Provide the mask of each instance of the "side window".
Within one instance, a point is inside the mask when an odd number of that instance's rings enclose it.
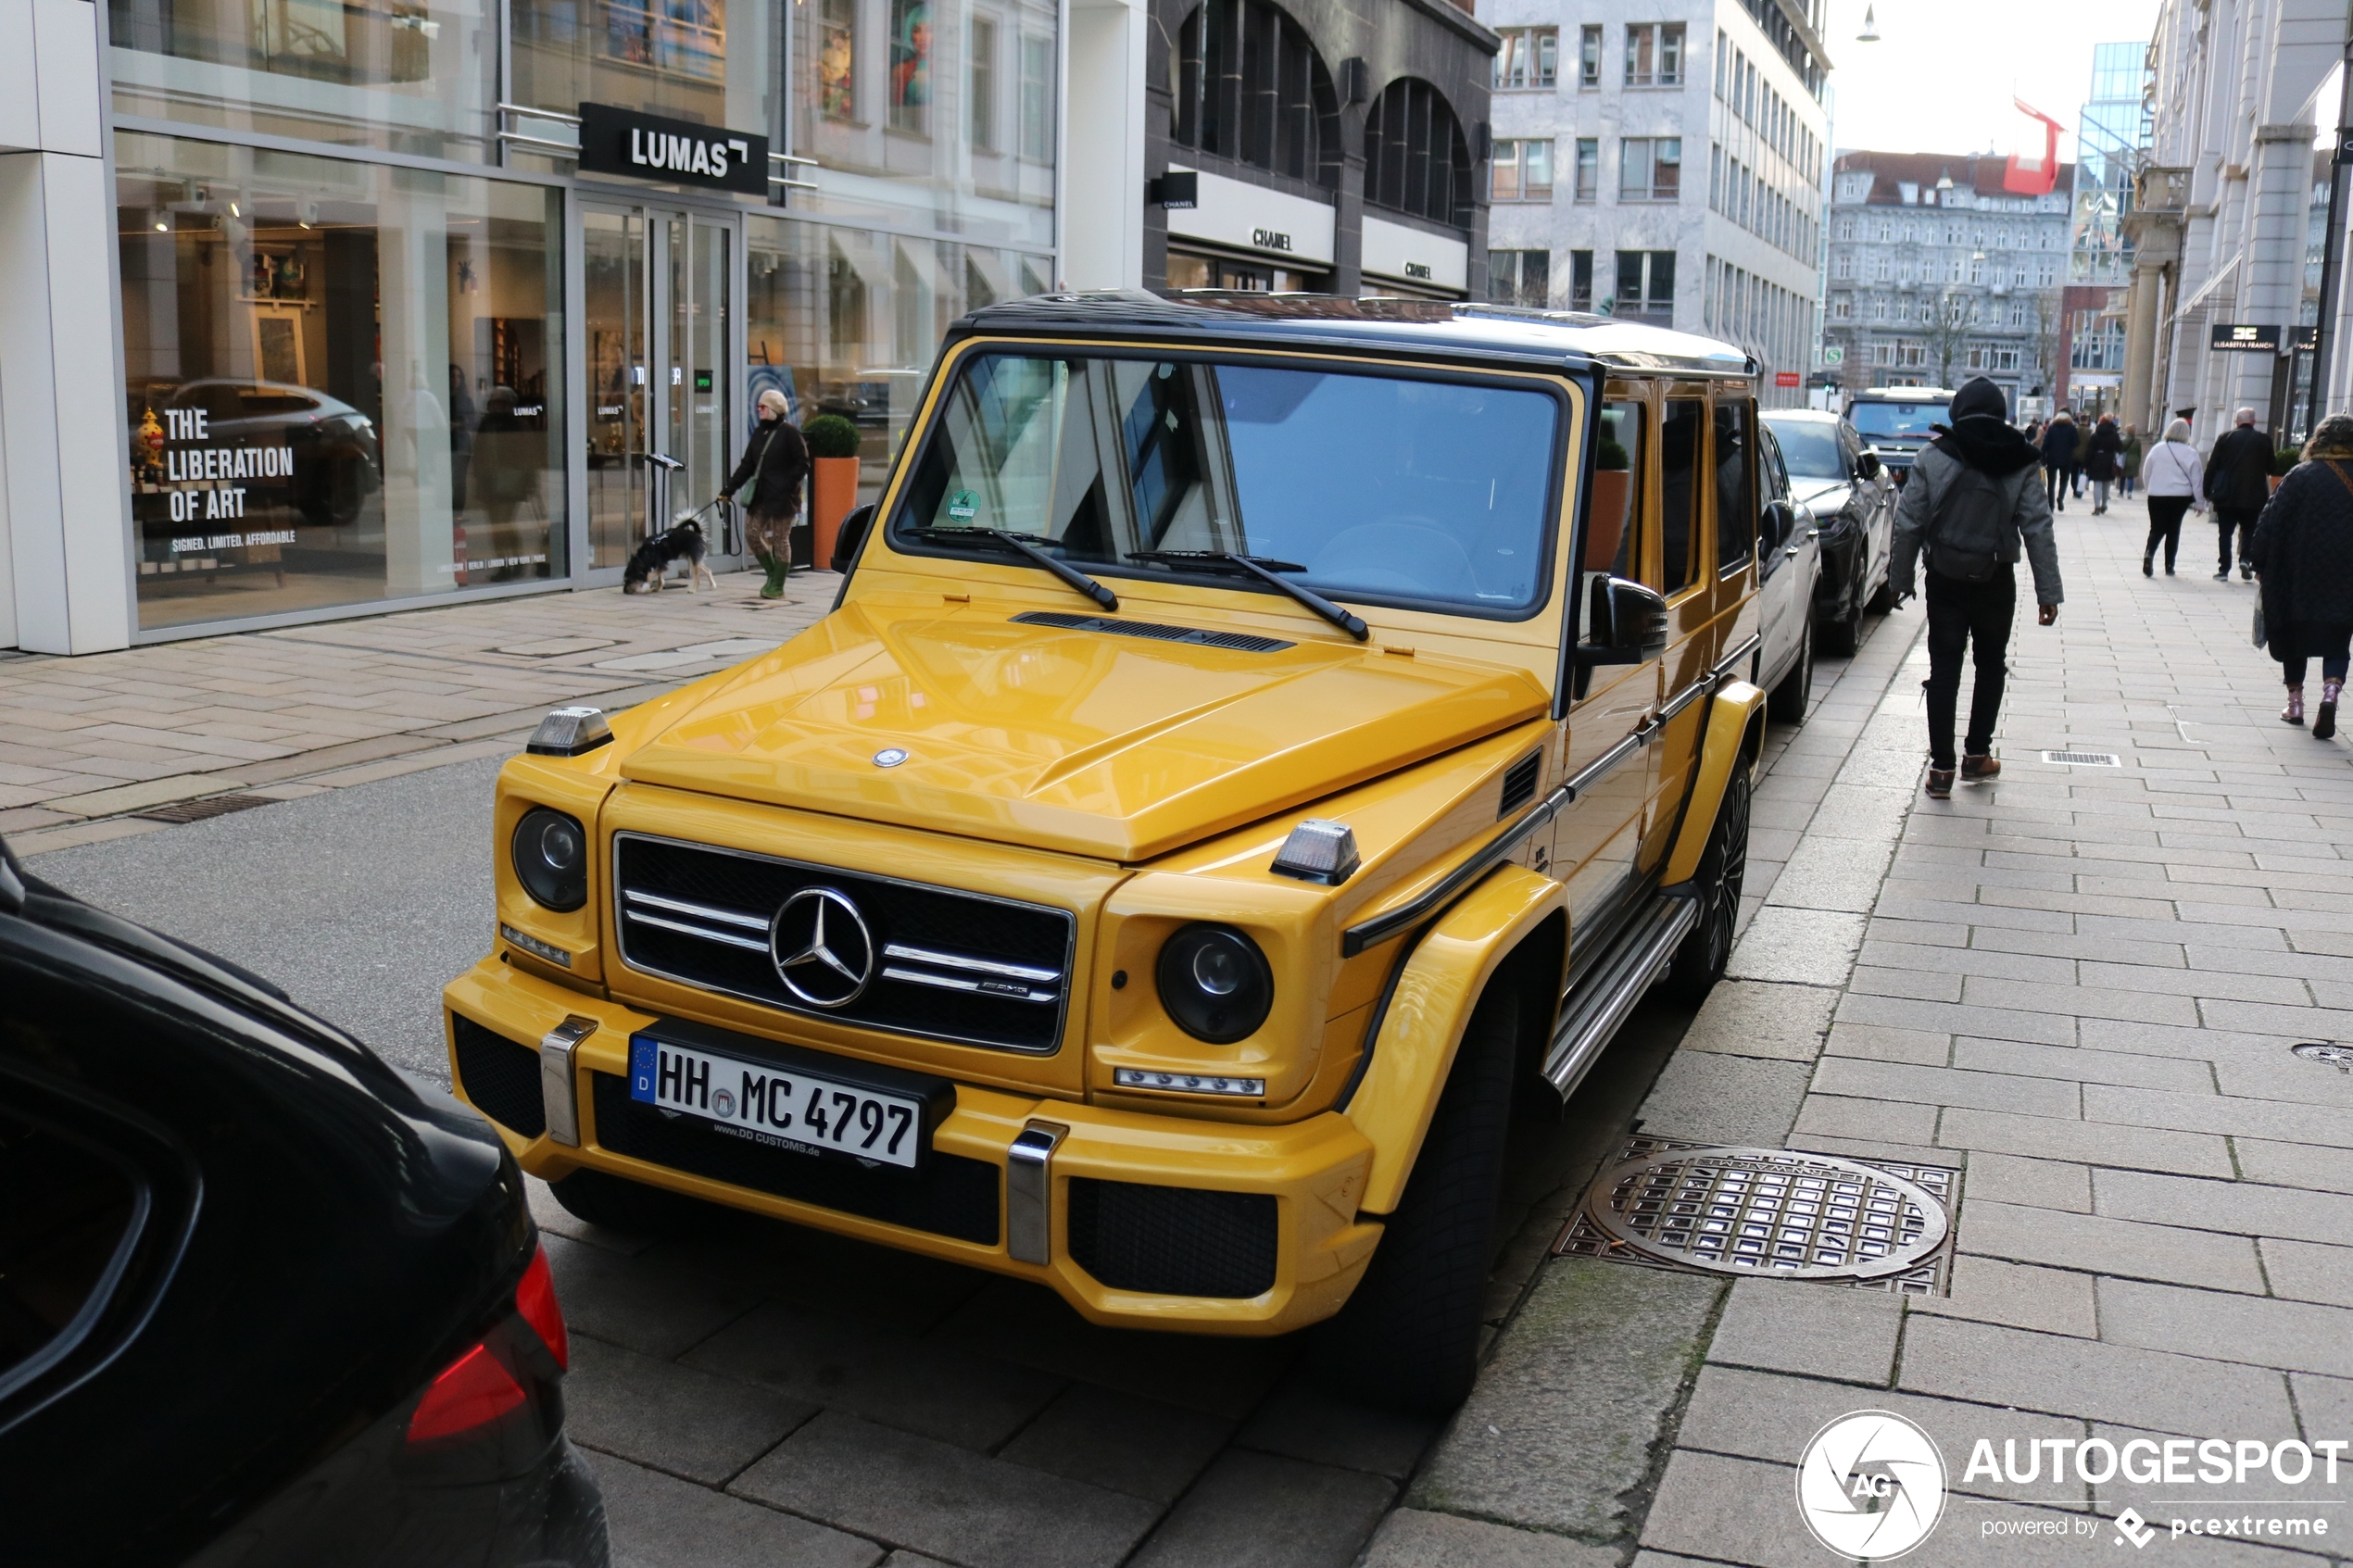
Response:
[[[141,1209],[139,1186],[123,1168],[80,1139],[12,1110],[0,1110],[0,1190],[9,1195],[0,1210],[0,1393],[6,1392],[71,1348],[73,1329],[132,1235]]]
[[[1640,569],[1639,549],[1645,406],[1631,400],[1604,403],[1600,411],[1600,440],[1595,460],[1581,570],[1635,579]]]
[[[1715,410],[1715,477],[1718,571],[1728,573],[1749,561],[1761,515],[1756,490],[1755,418],[1753,405],[1744,399],[1719,402]]]
[[[1674,399],[1667,404],[1661,430],[1661,527],[1663,579],[1660,589],[1670,596],[1690,585],[1698,578],[1695,558],[1700,538],[1699,508],[1702,436],[1706,418],[1706,403],[1697,399]]]

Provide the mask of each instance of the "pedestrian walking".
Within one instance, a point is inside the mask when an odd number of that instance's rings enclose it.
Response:
[[[2200,494],[2203,478],[2202,466],[2191,440],[2189,420],[2174,419],[2167,428],[2163,439],[2147,454],[2143,470],[2150,524],[2143,562],[2144,576],[2154,576],[2153,563],[2159,546],[2163,546],[2166,575],[2174,575],[2183,516],[2193,508],[2203,510],[2206,504]]]
[[[2353,417],[2339,415],[2323,420],[2302,452],[2304,460],[2285,477],[2260,514],[2251,546],[2269,649],[2281,664],[2288,700],[2281,720],[2295,726],[2304,724],[2303,687],[2310,658],[2322,659],[2322,696],[2312,717],[2311,734],[2324,740],[2334,734],[2336,711],[2353,648]]]
[[[2134,494],[2139,484],[2145,448],[2136,426],[2127,422],[2123,428],[2123,436],[2119,458],[2120,468],[2119,493],[2127,499]]]
[[[2068,411],[2062,408],[2056,412],[2042,433],[2041,453],[2046,479],[2046,501],[2052,509],[2063,511],[2069,476],[2077,465],[2081,434]]]
[[[2042,626],[2054,623],[2063,596],[2055,545],[2050,496],[2036,478],[2037,450],[2004,420],[2004,395],[1991,380],[1978,376],[1962,386],[1950,406],[1951,426],[1934,426],[1935,439],[1920,451],[1899,502],[1889,579],[1900,598],[1912,596],[1916,565],[1925,553],[1925,593],[1931,673],[1925,684],[1930,747],[1927,795],[1948,799],[1956,778],[1955,727],[1963,654],[1970,651],[1974,666],[1971,709],[1958,774],[1972,781],[1991,781],[2001,770],[1990,748],[2007,678],[2006,655],[2016,609],[2015,564],[2023,547],[2030,559]]]
[[[2270,498],[2270,482],[2273,454],[2271,440],[2255,427],[2256,412],[2251,407],[2237,409],[2233,430],[2216,440],[2204,471],[2203,494],[2212,504],[2219,533],[2217,581],[2228,581],[2233,557],[2233,536],[2237,534],[2239,564],[2242,579],[2252,579],[2251,537],[2258,520]]]
[[[2123,442],[2113,416],[2102,415],[2096,421],[2084,450],[2083,471],[2093,486],[2095,516],[2105,514],[2108,509],[2109,489],[2117,475]]]
[[[766,598],[781,597],[790,561],[790,531],[800,508],[802,490],[811,468],[807,447],[799,431],[786,420],[787,403],[783,392],[773,387],[762,391],[758,400],[759,422],[743,457],[723,489],[722,495],[736,495],[746,509],[747,544],[768,575],[760,596]]]

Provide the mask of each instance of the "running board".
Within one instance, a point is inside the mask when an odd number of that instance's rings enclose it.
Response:
[[[1671,961],[1678,946],[1697,922],[1699,901],[1691,896],[1654,895],[1650,908],[1638,915],[1593,968],[1562,1013],[1542,1073],[1565,1100],[1572,1095],[1627,1017]]]

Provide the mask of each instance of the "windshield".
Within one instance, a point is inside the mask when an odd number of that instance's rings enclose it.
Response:
[[[1789,471],[1800,477],[1843,480],[1847,475],[1833,425],[1809,420],[1780,420],[1768,417],[1765,421],[1780,443]]]
[[[1534,612],[1546,591],[1561,404],[1547,392],[1398,375],[1163,358],[1024,356],[984,352],[965,359],[945,397],[893,523],[894,548],[960,548],[962,543],[912,530],[995,529],[1038,537],[1056,557],[1086,569],[1183,574],[1185,564],[1137,558],[1151,551],[1214,551],[1257,556],[1290,581],[1329,596],[1515,619]]]
[[[1932,434],[1931,424],[1944,418],[1947,407],[1944,402],[1893,403],[1857,401],[1849,411],[1850,421],[1867,437],[1889,436],[1913,438],[1925,441]]]

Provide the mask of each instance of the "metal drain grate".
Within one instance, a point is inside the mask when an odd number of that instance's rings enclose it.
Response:
[[[132,814],[138,819],[172,823],[185,823],[276,803],[271,797],[248,794],[230,793],[175,802]]]
[[[2120,759],[2118,754],[2076,750],[2044,750],[2041,755],[2044,763],[2056,765],[2120,767]]]
[[[1553,1247],[1554,1255],[1594,1257],[1680,1272],[1841,1281],[1901,1294],[1939,1295],[1947,1287],[1953,1238],[1947,1218],[1959,1174],[1952,1168],[1886,1161],[1867,1162],[1789,1150],[1722,1148],[1637,1135],[1603,1173]]]
[[[2292,1053],[2304,1060],[2334,1067],[2343,1073],[2353,1073],[2353,1047],[2329,1042],[2302,1042],[2290,1047]]]

